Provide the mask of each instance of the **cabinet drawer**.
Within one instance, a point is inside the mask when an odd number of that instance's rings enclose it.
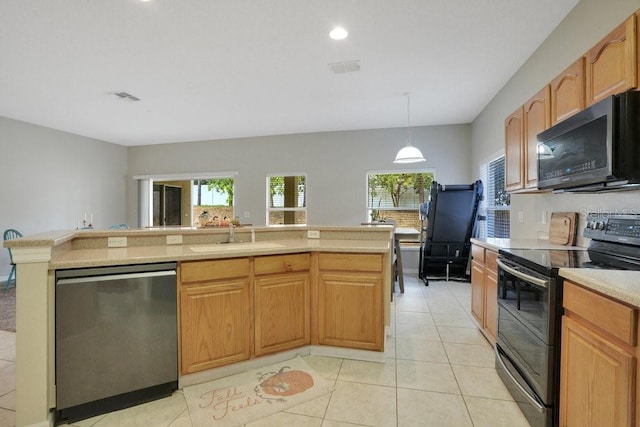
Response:
[[[497,273],[497,260],[498,254],[495,252],[486,249],[485,254],[485,268],[495,273]]]
[[[472,259],[478,262],[483,263],[485,262],[485,248],[482,247],[477,245],[472,245]]]
[[[214,280],[234,278],[245,277],[249,276],[250,271],[248,258],[235,258],[231,259],[226,259],[205,261],[181,262],[181,283],[209,281]]]
[[[380,272],[383,270],[382,259],[382,255],[378,254],[362,254],[340,253],[321,253],[319,256],[319,268],[323,270],[356,271]]]
[[[628,344],[635,346],[637,341],[638,309],[626,305],[595,293],[581,287],[565,280],[564,285],[563,307],[567,310],[572,312],[617,338]]]
[[[255,274],[260,275],[291,272],[304,271],[308,271],[310,268],[310,256],[307,252],[306,254],[296,254],[280,255],[256,257],[255,260]]]

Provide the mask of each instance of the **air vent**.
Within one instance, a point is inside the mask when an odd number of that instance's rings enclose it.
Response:
[[[126,92],[113,92],[112,94],[116,96],[121,99],[123,99],[129,101],[140,101],[140,98],[137,97],[130,94]]]
[[[353,72],[359,72],[360,68],[359,60],[353,60],[349,61],[339,62],[333,63],[329,63],[328,65],[331,72],[335,74],[341,74]]]

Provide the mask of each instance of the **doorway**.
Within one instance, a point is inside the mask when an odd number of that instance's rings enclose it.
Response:
[[[182,187],[163,184],[153,184],[153,226],[177,226],[181,225],[182,207]]]

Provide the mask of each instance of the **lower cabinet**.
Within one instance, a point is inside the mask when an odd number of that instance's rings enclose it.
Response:
[[[384,321],[383,300],[384,254],[319,253],[312,269],[312,256],[308,253],[293,254],[182,262],[180,268],[179,302],[180,306],[180,373],[184,375],[256,357],[311,344],[314,329],[313,343],[378,351],[384,351]]]
[[[472,245],[472,252],[471,275],[471,312],[481,330],[487,338],[494,344],[496,340],[497,326],[497,253],[477,245]]]
[[[565,280],[563,302],[565,313],[562,319],[561,366],[560,393],[560,426],[594,427],[601,426],[621,427],[638,425],[640,418],[638,411],[638,363],[638,309],[593,292]]]
[[[276,352],[310,344],[310,254],[295,254],[291,255],[278,255],[255,258],[255,273],[256,277],[254,281],[255,300],[255,355],[257,356]]]
[[[318,261],[319,268],[318,289],[318,339],[320,344],[378,351],[384,350],[383,287],[383,256],[378,254],[372,255],[337,253],[320,253]]]
[[[181,374],[187,374],[248,359],[251,354],[251,297],[249,275],[249,258],[226,260],[183,262],[180,269],[181,284],[180,289],[180,324]]]

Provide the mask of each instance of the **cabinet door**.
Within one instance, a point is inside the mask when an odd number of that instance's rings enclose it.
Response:
[[[180,291],[181,373],[186,374],[248,359],[251,353],[251,317],[249,281],[247,277],[242,279],[221,281],[200,285],[182,286]]]
[[[609,426],[613,427],[632,426],[635,403],[634,395],[636,362],[634,357],[622,349],[568,317],[563,315],[562,324],[560,406],[560,426],[592,427]]]
[[[581,57],[553,80],[550,85],[551,89],[551,126],[571,116],[585,108],[585,58]]]
[[[382,302],[382,278],[380,274],[353,273],[344,272],[336,273],[320,272],[318,286],[318,331],[320,344],[381,351],[384,349],[384,332]]]
[[[310,344],[310,298],[309,288],[310,282],[308,273],[301,274],[286,274],[255,279],[255,355],[261,355]]]
[[[513,191],[523,189],[523,140],[524,132],[523,107],[521,107],[505,120],[505,159],[506,163],[505,170],[505,187],[507,191]]]
[[[538,180],[537,159],[537,135],[550,127],[550,87],[547,85],[524,104],[524,125],[525,131],[523,144],[524,146],[524,188],[536,188]]]
[[[487,268],[485,274],[485,329],[494,343],[495,343],[497,330],[497,277],[496,273]]]
[[[484,323],[484,312],[485,288],[484,284],[485,278],[485,272],[484,265],[477,261],[473,260],[471,266],[471,312],[474,317],[480,326],[483,327]]]
[[[610,95],[616,94],[637,86],[637,63],[636,40],[636,17],[633,15],[610,33],[586,54],[587,106],[595,103]]]

